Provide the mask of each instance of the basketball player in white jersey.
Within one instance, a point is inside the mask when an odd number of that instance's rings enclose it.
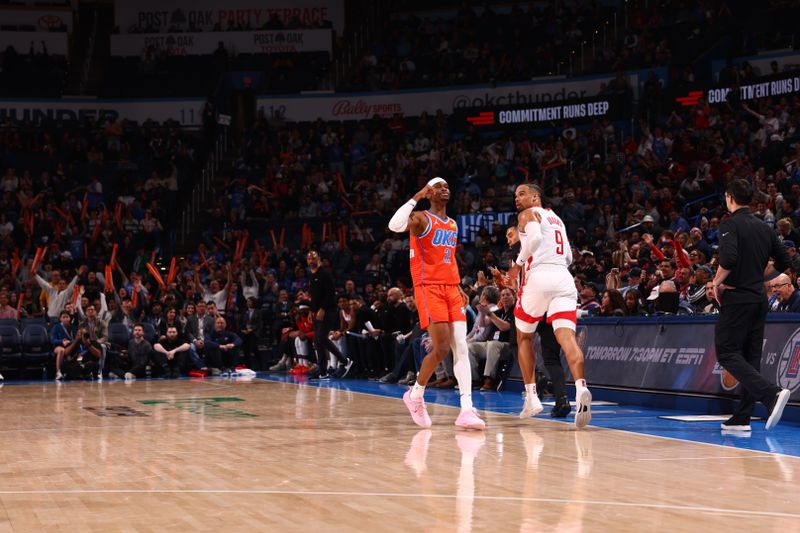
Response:
[[[516,330],[518,361],[522,377],[526,387],[526,400],[519,417],[524,420],[542,412],[543,408],[536,390],[535,357],[533,345],[533,333],[528,333],[536,329],[540,338],[540,347],[545,367],[548,371],[552,381],[555,404],[550,414],[551,418],[565,418],[571,409],[569,402],[564,394],[564,375],[560,358],[561,349],[555,337],[551,324],[545,320],[541,320],[541,326],[533,327],[535,320],[522,309],[522,297],[524,293],[523,283],[532,262],[532,256],[522,268],[519,275],[513,280],[495,269],[493,274],[498,286],[510,288],[518,293],[514,311]],[[518,226],[514,225],[508,227],[506,234],[508,245],[512,248],[520,242]],[[534,212],[536,217],[541,217]]]
[[[542,207],[543,193],[537,185],[523,184],[516,189],[515,200],[519,214],[518,219],[520,234],[521,249],[514,266],[509,273],[512,279],[517,276],[523,267],[527,268],[520,299],[523,311],[530,319],[516,322],[517,329],[525,333],[533,333],[546,313],[548,322],[552,324],[556,338],[563,351],[574,380],[576,389],[576,408],[575,425],[579,428],[585,427],[591,419],[591,394],[586,385],[584,374],[584,356],[576,340],[577,305],[574,282],[568,268],[572,261],[571,249],[563,222],[553,211]],[[523,413],[538,411],[540,407],[534,404],[535,384],[526,382],[526,402],[532,402],[523,408]],[[522,376],[529,380],[532,372]],[[531,358],[536,357],[530,349]]]

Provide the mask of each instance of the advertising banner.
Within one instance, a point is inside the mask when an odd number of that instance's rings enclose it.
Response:
[[[503,227],[507,226],[511,218],[517,214],[513,212],[492,212],[488,213],[461,215],[458,218],[458,239],[460,243],[473,243],[480,229],[484,228],[491,232],[493,228],[493,223],[498,223]]]
[[[51,122],[61,123],[80,122],[90,119],[97,120],[101,123],[124,119],[133,120],[141,123],[149,119],[162,123],[167,120],[173,120],[186,127],[198,127],[202,125],[202,112],[205,102],[203,98],[194,99],[164,100],[117,100],[71,99],[25,100],[14,99],[0,100],[0,123],[10,120],[16,122],[30,122],[36,124]]]
[[[273,31],[153,34],[128,34],[111,36],[111,56],[140,56],[144,50],[150,47],[171,55],[212,55],[221,42],[228,52],[255,54],[313,52],[322,51],[330,53],[332,49],[332,31],[327,29],[317,30],[285,30]]]
[[[29,27],[33,31],[45,32],[64,28],[67,32],[71,32],[73,28],[73,16],[71,10],[54,7],[44,8],[18,8],[2,7],[0,10],[0,20],[4,26],[17,26],[19,30],[24,30],[19,26]]]
[[[446,114],[451,114],[458,109],[524,106],[544,107],[573,100],[588,100],[605,91],[613,76],[575,78],[553,77],[526,83],[492,86],[467,86],[451,88],[370,93],[286,96],[263,96],[258,98],[257,105],[268,116],[279,116],[291,121],[313,121],[317,119],[351,121],[370,119],[374,116],[391,117],[396,114],[408,117],[420,116],[424,111],[433,116],[439,110]],[[649,71],[638,71],[625,74],[633,96],[638,94],[640,82],[645,80]]]
[[[776,75],[763,77],[755,81],[743,84],[737,89],[727,85],[705,88],[697,88],[676,96],[675,101],[676,106],[690,107],[696,105],[702,98],[712,105],[726,104],[732,91],[737,90],[740,101],[745,102],[761,98],[774,97],[778,98],[800,93],[800,70]]]
[[[739,394],[740,388],[736,380],[717,364],[714,345],[714,319],[694,317],[689,318],[613,319],[589,319],[579,321],[577,333],[579,342],[585,354],[585,368],[587,381],[597,385],[658,391],[720,395]],[[773,383],[792,391],[791,401],[800,401],[800,317],[789,315],[771,315],[766,326],[761,367],[761,374]]]
[[[115,0],[115,22],[122,33],[140,32],[146,29],[152,29],[157,32],[171,32],[173,27],[181,31],[211,31],[217,28],[223,31],[229,29],[229,24],[240,25],[251,30],[262,29],[274,16],[285,25],[292,24],[296,19],[303,26],[316,25],[329,20],[337,32],[341,34],[345,27],[344,0],[229,0],[223,3],[216,0]]]
[[[503,130],[534,128],[567,121],[573,124],[588,122],[600,119],[618,120],[624,118],[616,105],[618,97],[594,97],[586,99],[574,99],[561,102],[544,104],[505,106],[477,107],[463,108],[454,110],[454,124],[456,128],[464,131],[473,127],[477,129]]]
[[[35,54],[42,53],[43,49],[42,42],[46,47],[49,55],[67,56],[69,51],[68,34],[63,32],[36,32],[14,31],[9,31],[5,32],[0,32],[0,49],[5,50],[8,46],[12,46],[18,54],[24,55],[28,55],[32,42]]]

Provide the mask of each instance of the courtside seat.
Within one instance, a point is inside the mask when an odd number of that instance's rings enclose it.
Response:
[[[23,366],[45,366],[54,361],[54,356],[48,332],[44,326],[37,324],[29,324],[22,332],[22,338],[21,338]]]

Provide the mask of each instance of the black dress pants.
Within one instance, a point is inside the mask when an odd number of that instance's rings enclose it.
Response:
[[[742,387],[742,398],[733,416],[749,419],[756,402],[760,401],[771,408],[780,389],[762,376],[760,372],[765,321],[768,309],[767,301],[758,303],[722,305],[715,329],[715,341],[717,358],[720,365],[739,381]]]
[[[551,380],[553,389],[553,396],[557,401],[565,397],[565,376],[560,355],[561,348],[554,334],[552,324],[547,323],[546,318],[539,323],[536,331],[539,335],[540,339],[543,361]]]
[[[337,315],[335,310],[326,310],[324,320],[314,320],[313,324],[314,328],[314,338],[313,343],[316,353],[320,372],[324,375],[327,371],[328,363],[328,352],[332,353],[341,364],[346,364],[347,358],[343,355],[338,347],[329,337],[329,333],[333,329],[332,324]]]

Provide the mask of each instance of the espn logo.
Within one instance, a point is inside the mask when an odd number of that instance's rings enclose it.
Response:
[[[494,125],[495,123],[495,112],[481,112],[476,116],[471,116],[466,118],[466,121],[475,126]]]
[[[702,90],[700,91],[692,91],[688,93],[688,96],[680,97],[676,98],[676,101],[685,107],[690,107],[696,105],[703,96],[704,94]]]

